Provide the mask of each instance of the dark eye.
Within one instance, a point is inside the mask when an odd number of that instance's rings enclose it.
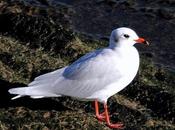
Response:
[[[126,38],[127,38],[131,37],[127,34],[122,35]]]

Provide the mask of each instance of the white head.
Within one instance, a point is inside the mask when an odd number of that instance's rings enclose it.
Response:
[[[147,41],[142,38],[139,38],[135,31],[132,30],[132,29],[124,27],[122,27],[117,29],[116,29],[112,31],[110,38],[110,45],[108,45],[112,48],[116,47],[117,46],[132,46],[136,43],[150,44]]]

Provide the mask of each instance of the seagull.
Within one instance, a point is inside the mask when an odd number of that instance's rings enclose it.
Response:
[[[107,99],[117,93],[123,89],[133,80],[137,73],[139,66],[139,54],[137,50],[133,45],[137,43],[144,44],[150,44],[143,38],[139,38],[135,31],[129,28],[124,27],[120,27],[112,31],[109,41],[109,46],[105,48],[99,49],[92,52],[88,53],[77,60],[70,65],[54,71],[41,75],[37,77],[30,83],[29,83],[27,87],[21,87],[9,89],[9,94],[16,94],[17,96],[11,99],[16,99],[25,96],[29,96],[34,99],[48,97],[52,97],[69,96],[81,100],[87,100],[95,102],[95,112],[96,118],[100,121],[104,121],[109,128],[123,128],[123,124],[118,122],[116,123],[111,123],[107,105]],[[99,102],[104,104],[104,112],[100,113],[99,110]]]

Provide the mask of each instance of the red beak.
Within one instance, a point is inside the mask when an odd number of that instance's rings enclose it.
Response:
[[[147,45],[151,44],[143,38],[139,38],[133,41],[136,41],[138,43],[142,43]]]

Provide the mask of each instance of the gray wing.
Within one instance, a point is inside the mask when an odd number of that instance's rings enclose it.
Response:
[[[76,97],[83,98],[90,97],[93,93],[101,90],[108,85],[112,83],[117,81],[121,76],[119,69],[118,71],[116,56],[112,55],[112,51],[108,49],[104,49],[102,50],[98,50],[92,53],[89,53],[81,58],[65,69],[63,73],[61,78],[57,80],[55,85],[54,85],[56,90],[54,91],[58,94]]]

